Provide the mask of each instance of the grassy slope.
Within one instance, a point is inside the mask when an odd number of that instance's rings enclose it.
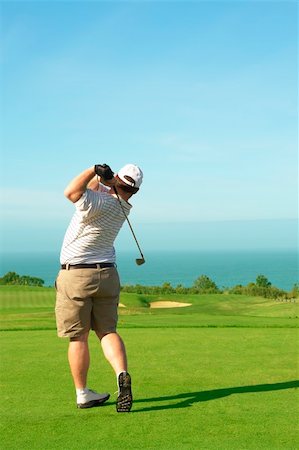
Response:
[[[162,326],[191,327],[215,327],[224,326],[237,327],[241,326],[250,327],[254,326],[273,327],[293,327],[298,325],[298,303],[283,303],[256,297],[252,297],[233,295],[177,295],[153,296],[125,293],[121,293],[121,301],[127,308],[119,308],[119,327],[158,327]],[[0,329],[4,330],[13,329],[55,329],[55,324],[54,314],[55,292],[53,288],[36,288],[12,286],[0,286],[0,306],[1,320]],[[193,304],[189,307],[170,309],[149,309],[149,301],[179,301]]]
[[[0,287],[0,303],[2,314],[2,330],[16,328],[20,331],[5,331],[1,332],[1,381],[2,385],[1,420],[3,449],[100,449],[196,449],[247,450],[266,449],[289,450],[297,448],[298,424],[298,397],[294,381],[298,378],[297,351],[296,304],[278,303],[262,299],[231,296],[178,296],[156,297],[149,300],[179,300],[192,303],[190,308],[151,310],[146,306],[149,297],[123,293],[120,301],[128,306],[120,310],[120,331],[126,342],[134,385],[135,401],[133,411],[128,415],[115,414],[114,395],[103,408],[82,411],[75,408],[73,387],[66,360],[67,341],[56,338],[53,310],[55,295],[54,289],[36,288]],[[102,356],[96,339],[92,336],[90,342],[92,364],[89,376],[89,384],[92,388],[113,393],[116,388],[114,375]],[[36,331],[44,327],[49,330]]]

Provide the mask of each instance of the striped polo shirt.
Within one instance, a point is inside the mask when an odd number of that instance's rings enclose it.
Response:
[[[87,189],[78,201],[74,203],[76,210],[69,225],[64,238],[60,256],[60,264],[78,264],[102,262],[116,262],[114,243],[119,231],[125,220],[124,214],[117,198],[109,193],[110,189],[100,184],[99,191],[94,191]],[[124,200],[120,198],[123,207],[126,214],[129,215],[131,205]]]

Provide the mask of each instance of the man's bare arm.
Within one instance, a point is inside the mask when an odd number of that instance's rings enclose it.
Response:
[[[115,184],[116,180],[114,176],[111,180],[106,180],[95,175],[94,166],[88,169],[87,169],[80,174],[72,180],[66,188],[64,194],[68,199],[74,203],[79,200],[87,188],[96,191],[99,189],[99,181],[106,186],[111,187]]]
[[[87,188],[94,191],[98,191],[99,190],[99,186],[100,178],[96,175],[95,175],[92,180],[88,183]]]
[[[69,183],[64,192],[64,194],[70,201],[74,203],[78,201],[86,190],[89,183],[94,177],[95,175],[94,166],[92,167],[87,169],[77,176]]]

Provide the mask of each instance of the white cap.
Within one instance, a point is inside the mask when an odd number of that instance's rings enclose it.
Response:
[[[128,164],[119,170],[119,171],[117,175],[124,183],[128,185],[133,187],[138,188],[141,186],[143,178],[143,173],[139,167],[133,164]],[[134,181],[132,181],[126,177],[130,178]]]

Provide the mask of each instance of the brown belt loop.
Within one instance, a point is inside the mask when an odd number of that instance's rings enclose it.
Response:
[[[66,270],[70,270],[70,264],[66,264]]]

